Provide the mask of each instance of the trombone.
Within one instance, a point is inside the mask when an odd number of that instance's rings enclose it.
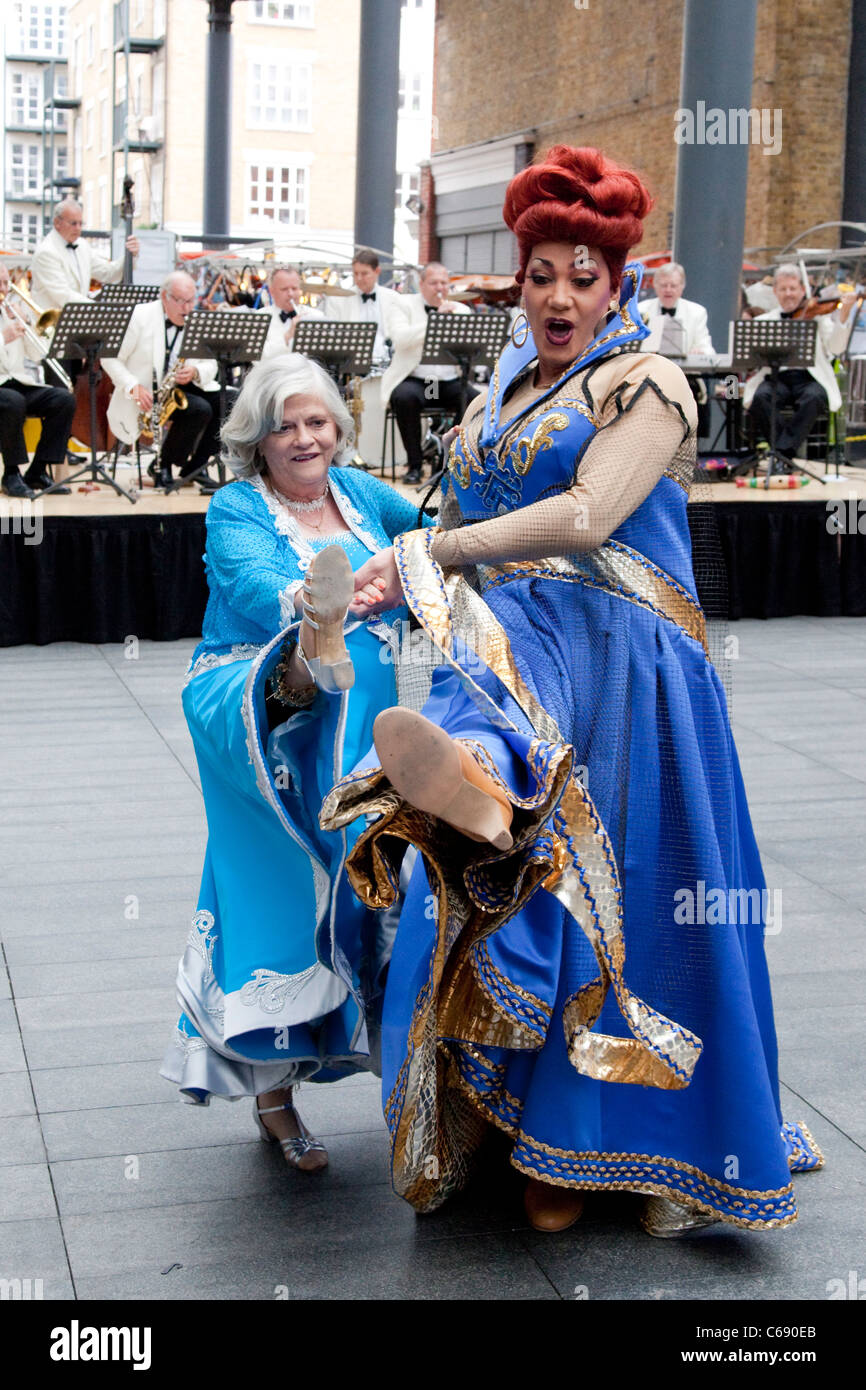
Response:
[[[0,295],[0,307],[6,314],[23,325],[25,331],[24,335],[31,347],[37,351],[39,361],[48,365],[67,390],[74,391],[73,382],[57,360],[50,357],[50,343],[53,330],[60,316],[60,310],[52,309],[41,311],[26,291],[13,283],[5,294]],[[9,296],[14,293],[18,295],[36,317],[35,330],[24,317],[9,301]]]

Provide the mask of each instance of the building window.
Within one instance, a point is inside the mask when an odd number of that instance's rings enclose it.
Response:
[[[86,34],[86,61],[88,65],[93,64],[95,49],[95,21],[91,18],[88,23]]]
[[[400,71],[398,82],[398,110],[410,113],[420,113],[421,107],[422,77],[419,73],[408,74]]]
[[[99,32],[100,58],[99,67],[101,71],[105,68],[109,51],[111,46],[110,35],[110,14],[108,4],[103,0],[100,10],[99,20],[100,34]]]
[[[420,176],[418,172],[400,174],[395,194],[395,211],[405,210],[405,205],[408,198],[413,194],[417,195],[420,191]]]
[[[59,181],[66,178],[69,172],[68,151],[68,146],[58,146],[55,151],[55,165],[54,178]]]
[[[19,244],[23,251],[31,251],[35,249],[37,238],[37,216],[32,214],[26,216],[19,212],[14,212],[11,217],[11,235],[14,243]]]
[[[103,175],[99,180],[99,226],[104,229],[109,226],[107,178]]]
[[[308,168],[301,166],[270,165],[262,163],[248,166],[248,211],[251,219],[265,219],[291,226],[300,227],[308,225],[309,182]]]
[[[297,27],[314,27],[313,4],[302,0],[298,4],[288,0],[254,0],[250,17],[251,22],[276,25],[287,25]]]
[[[94,129],[94,112],[93,103],[89,103],[85,110],[85,147],[89,149],[93,147]]]
[[[100,126],[102,150],[103,154],[108,154],[111,147],[111,134],[109,122],[109,105],[107,97],[100,99]]]
[[[38,76],[25,76],[19,73],[13,73],[11,78],[10,125],[40,125],[40,80]]]
[[[248,126],[261,129],[306,130],[311,129],[311,64],[295,62],[253,62],[248,67]]]

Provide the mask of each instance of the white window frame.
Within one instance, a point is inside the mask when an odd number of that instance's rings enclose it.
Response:
[[[86,104],[84,111],[84,149],[92,149],[94,142],[94,129],[95,119],[94,102],[91,101]]]
[[[245,219],[257,227],[283,228],[288,231],[310,229],[310,198],[312,154],[287,155],[281,151],[248,150],[244,153],[245,173],[244,196]],[[292,214],[288,219],[279,217],[281,208]],[[303,190],[301,198],[297,197],[300,174]],[[273,170],[273,177],[269,180],[266,175],[268,169]],[[284,190],[289,192],[289,197],[283,201]],[[303,214],[299,220],[296,215],[299,210]]]
[[[309,52],[296,52],[250,48],[247,52],[247,92],[246,125],[250,130],[273,130],[311,133],[313,126],[312,99],[312,84],[315,55]],[[304,85],[306,96],[305,106],[296,101],[286,106],[284,99],[287,90],[291,93],[298,80]],[[268,68],[273,69],[273,83],[268,83]],[[273,100],[269,105],[268,92],[269,84],[273,90]],[[257,87],[261,97],[256,102]],[[307,119],[300,119],[304,112]]]
[[[313,0],[253,0],[248,9],[247,19],[250,24],[300,28],[315,28],[315,16]]]

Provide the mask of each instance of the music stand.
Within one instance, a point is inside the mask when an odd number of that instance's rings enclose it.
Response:
[[[105,307],[129,303],[134,307],[142,303],[153,302],[160,294],[159,285],[131,285],[111,284],[103,286],[93,302]]]
[[[272,317],[257,310],[215,311],[199,310],[190,314],[185,323],[180,355],[185,360],[217,359],[219,369],[219,423],[221,428],[227,416],[227,397],[228,375],[230,367],[251,364],[260,359]],[[166,489],[166,493],[177,490],[196,473],[178,480]],[[225,483],[225,465],[218,459],[218,469],[221,483]],[[200,473],[206,468],[206,464],[195,472]]]
[[[491,368],[498,358],[506,339],[508,320],[504,313],[464,314],[437,311],[428,315],[426,331],[420,366],[416,370],[416,374],[421,372],[426,365],[458,365],[461,372],[461,399],[458,419],[463,417],[468,401],[468,379],[472,366],[485,361]]]
[[[364,377],[370,372],[377,325],[369,322],[306,319],[299,322],[294,335],[293,350],[319,361],[332,377],[339,388],[343,389],[345,379],[355,376]]]
[[[814,365],[817,328],[815,320],[758,319],[736,321],[733,326],[732,370],[747,372],[769,367],[771,384],[771,437],[764,488],[768,489],[772,475],[784,473],[788,467],[824,483],[826,479],[821,475],[778,453],[776,448],[777,426],[777,393],[780,370],[783,366],[808,369]]]
[[[109,306],[90,301],[86,303],[69,303],[63,308],[52,339],[51,355],[59,358],[86,358],[89,392],[90,440],[91,460],[65,479],[59,479],[41,493],[42,497],[90,472],[90,485],[103,481],[134,504],[137,499],[135,495],[118,484],[96,459],[96,386],[97,382],[96,359],[102,355],[109,358],[118,356],[134,305],[130,302]]]

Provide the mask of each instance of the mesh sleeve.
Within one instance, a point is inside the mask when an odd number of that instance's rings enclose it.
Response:
[[[571,554],[598,548],[644,500],[666,472],[688,477],[694,462],[696,417],[695,406],[682,373],[673,368],[683,385],[672,378],[675,395],[668,395],[653,373],[638,381],[621,383],[605,400],[601,414],[601,425],[586,449],[573,487],[504,516],[454,530],[443,530],[433,543],[432,559],[447,568]]]

